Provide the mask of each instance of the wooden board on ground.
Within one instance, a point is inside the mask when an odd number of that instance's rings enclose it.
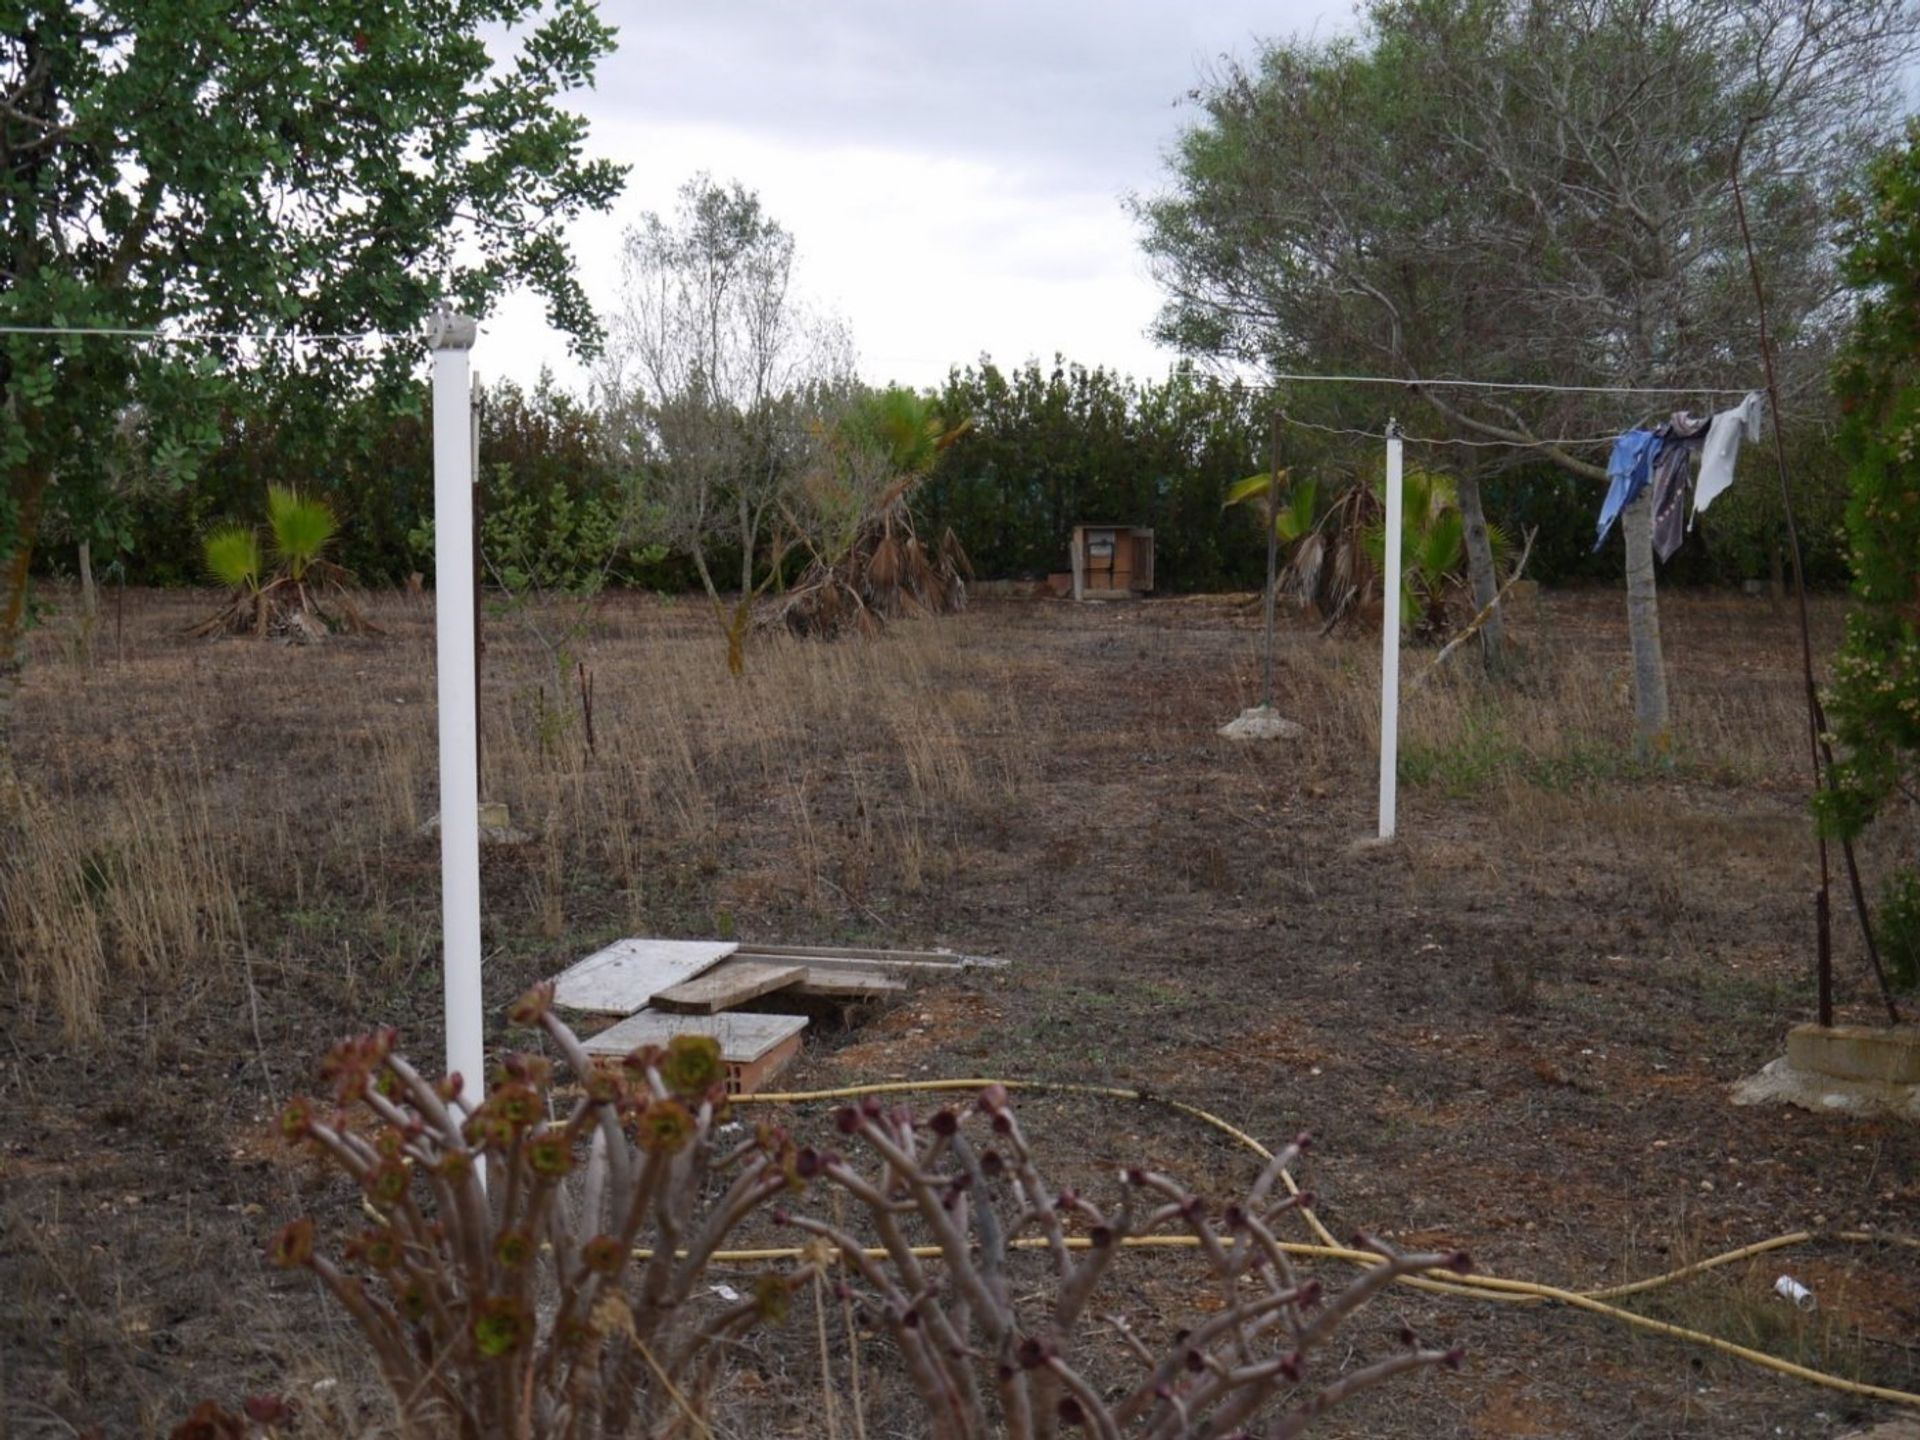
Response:
[[[725,1010],[809,978],[807,969],[799,963],[731,959],[692,979],[657,993],[650,1002],[653,1008],[707,1014]]]
[[[688,1015],[645,1009],[582,1041],[587,1055],[614,1058],[646,1045],[666,1045],[675,1034],[708,1034],[719,1040],[730,1094],[751,1094],[786,1067],[799,1053],[806,1017],[735,1012],[712,1015]]]
[[[556,1004],[574,1010],[629,1015],[647,1005],[655,994],[683,983],[708,970],[735,953],[739,947],[733,942],[660,940],[645,937],[620,940],[574,964],[556,978]]]
[[[908,987],[906,980],[871,969],[865,970],[809,965],[798,982],[791,985],[784,993],[811,998],[854,1000],[881,998],[906,991]]]
[[[740,948],[742,958],[804,962],[809,966],[898,968],[907,971],[954,971],[978,968],[1003,969],[1007,964],[1006,960],[941,951],[886,950],[851,947],[824,947],[747,944]]]

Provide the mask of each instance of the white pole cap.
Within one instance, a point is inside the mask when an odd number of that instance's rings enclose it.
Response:
[[[467,350],[473,348],[477,337],[477,320],[453,311],[443,304],[435,307],[427,320],[427,339],[429,348],[435,350],[446,349]]]

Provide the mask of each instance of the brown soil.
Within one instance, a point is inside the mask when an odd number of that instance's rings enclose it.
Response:
[[[722,642],[693,607],[614,599],[579,645],[597,674],[594,760],[537,646],[510,622],[495,623],[488,671],[489,782],[538,840],[487,856],[489,1005],[623,932],[955,948],[1014,961],[812,1031],[794,1086],[985,1074],[1144,1087],[1195,1103],[1264,1138],[1317,1134],[1306,1177],[1337,1234],[1364,1226],[1409,1244],[1465,1244],[1485,1270],[1583,1289],[1619,1282],[1798,1227],[1920,1233],[1920,1137],[1908,1126],[1731,1107],[1726,1085],[1780,1053],[1786,1026],[1811,1014],[1813,847],[1805,821],[1792,631],[1762,600],[1663,598],[1680,742],[1671,764],[1643,769],[1628,758],[1621,604],[1603,594],[1542,597],[1522,628],[1529,655],[1516,682],[1489,698],[1453,685],[1410,720],[1398,844],[1355,848],[1372,827],[1371,641],[1286,632],[1278,707],[1309,727],[1302,741],[1234,746],[1213,731],[1258,698],[1257,609],[1226,598],[1099,606],[1004,602],[830,650],[782,640],[749,654],[747,681],[729,687]],[[335,1034],[392,1022],[432,1064],[439,1006],[435,848],[405,825],[431,807],[431,613],[394,599],[375,607],[387,634],[299,649],[180,636],[206,597],[138,594],[90,663],[66,654],[58,618],[38,638],[23,709],[24,765],[63,821],[150,774],[205,805],[239,899],[243,936],[191,965],[138,964],[114,946],[98,1036],[70,1040],[48,997],[0,986],[0,1434],[161,1433],[200,1397],[291,1391],[323,1428],[360,1434],[383,1414],[348,1329],[303,1282],[265,1269],[259,1243],[292,1213],[343,1214],[338,1187],[280,1152],[269,1120]],[[1353,1330],[1363,1348],[1403,1315],[1425,1336],[1469,1347],[1462,1374],[1422,1376],[1340,1412],[1325,1433],[1383,1437],[1832,1435],[1897,1412],[1576,1312],[1407,1294]],[[1827,1241],[1631,1301],[1641,1309],[1874,1383],[1920,1391],[1920,1253]],[[1019,1103],[1057,1177],[1096,1187],[1113,1160],[1148,1161],[1212,1190],[1245,1182],[1254,1159],[1218,1134],[1156,1106],[1032,1094]],[[1133,1260],[1140,1313],[1176,1316],[1196,1305],[1176,1257]],[[1862,960],[1837,890],[1836,953],[1849,1018],[1871,1019]],[[1769,1294],[1780,1272],[1813,1285],[1822,1308],[1805,1321]],[[786,1381],[746,1368],[735,1398]],[[662,686],[689,728],[659,728]]]

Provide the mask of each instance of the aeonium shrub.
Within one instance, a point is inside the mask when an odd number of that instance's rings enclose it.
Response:
[[[1468,1265],[1464,1255],[1386,1253],[1339,1290],[1298,1270],[1275,1229],[1302,1200],[1280,1184],[1301,1145],[1286,1146],[1238,1201],[1217,1210],[1162,1174],[1125,1169],[1111,1208],[1046,1182],[1004,1091],[991,1086],[971,1106],[924,1115],[869,1097],[834,1117],[840,1149],[801,1145],[781,1126],[732,1124],[718,1044],[692,1035],[597,1065],[551,1008],[551,987],[539,987],[514,1006],[513,1019],[541,1029],[575,1077],[563,1090],[540,1055],[506,1058],[484,1103],[470,1104],[458,1075],[430,1083],[397,1052],[391,1030],[341,1043],[325,1062],[331,1103],[296,1099],[282,1114],[284,1135],[333,1162],[360,1187],[369,1225],[328,1248],[307,1218],[287,1224],[269,1246],[274,1264],[311,1270],[367,1340],[408,1433],[478,1440],[706,1434],[709,1397],[739,1336],[784,1318],[796,1289],[821,1280],[884,1335],[934,1437],[1094,1435],[1150,1437],[1296,1435],[1334,1403],[1407,1371],[1460,1358],[1424,1347],[1401,1326],[1399,1347],[1368,1364],[1341,1363],[1351,1345],[1330,1346],[1343,1324],[1400,1275]],[[1137,1335],[1097,1303],[1129,1236],[1190,1235],[1203,1314],[1167,1336]],[[733,1236],[752,1220],[787,1227],[798,1242],[737,1289],[707,1283],[707,1272]]]

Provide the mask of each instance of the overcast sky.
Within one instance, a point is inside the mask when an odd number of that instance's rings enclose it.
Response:
[[[590,295],[604,310],[614,295],[620,232],[647,210],[670,215],[678,187],[697,171],[750,187],[796,239],[798,288],[849,322],[865,379],[930,386],[985,352],[1004,365],[1055,354],[1144,376],[1162,374],[1172,358],[1144,337],[1159,303],[1122,198],[1164,186],[1164,153],[1197,112],[1181,100],[1207,66],[1224,53],[1250,54],[1255,37],[1306,31],[1328,36],[1352,25],[1350,0],[780,0],[602,0],[601,13],[619,28],[619,51],[602,65],[595,92],[571,98],[592,120],[591,151],[632,165],[627,188],[611,214],[581,222],[570,236]],[[545,363],[570,384],[581,377],[534,298],[516,295],[489,321],[473,362],[481,375],[531,380]]]

